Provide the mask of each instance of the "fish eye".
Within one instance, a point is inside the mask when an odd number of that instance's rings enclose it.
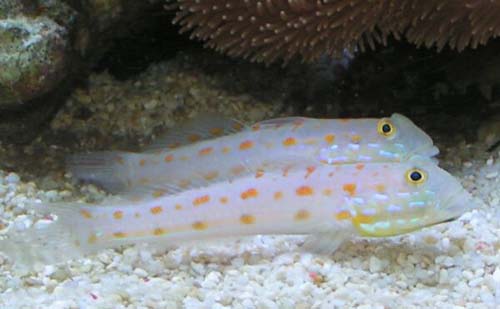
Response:
[[[388,119],[387,118],[383,118],[378,122],[377,129],[378,133],[386,137],[392,137],[396,133],[396,129],[392,122]]]
[[[412,184],[420,184],[426,181],[426,173],[420,169],[414,168],[407,171],[406,176],[407,181]]]

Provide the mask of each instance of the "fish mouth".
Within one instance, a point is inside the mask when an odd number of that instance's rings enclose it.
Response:
[[[417,155],[432,158],[438,155],[439,154],[439,150],[435,145],[431,144],[432,145],[423,146],[415,149],[410,156]]]

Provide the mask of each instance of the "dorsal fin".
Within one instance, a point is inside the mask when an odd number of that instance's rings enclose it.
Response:
[[[168,148],[174,148],[204,140],[215,138],[221,136],[233,134],[243,130],[247,127],[242,122],[213,113],[205,113],[169,130],[164,134],[160,136],[149,145],[144,148],[144,152],[152,152]]]
[[[278,128],[282,126],[289,125],[301,125],[304,121],[308,119],[309,118],[303,117],[293,116],[295,117],[284,117],[265,120],[255,123],[251,126],[252,128],[269,129]]]

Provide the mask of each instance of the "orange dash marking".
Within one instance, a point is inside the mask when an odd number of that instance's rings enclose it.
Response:
[[[287,147],[289,146],[293,146],[297,144],[297,143],[296,139],[292,137],[290,137],[286,138],[283,142],[283,145]]]
[[[222,198],[221,196],[219,200],[221,204],[227,204],[228,200],[228,198],[224,196]]]
[[[341,211],[335,215],[336,219],[339,220],[346,220],[351,218],[351,213],[349,211],[343,210],[345,211]]]
[[[204,230],[208,228],[208,226],[205,222],[199,221],[192,223],[192,227],[196,230]]]
[[[274,193],[274,198],[275,200],[279,200],[282,199],[283,195],[284,194],[280,191]]]
[[[351,139],[353,143],[359,143],[361,140],[361,136],[357,134],[356,134],[352,136]]]
[[[251,188],[241,193],[241,195],[240,195],[242,199],[254,198],[258,196],[258,192],[255,188]]]
[[[93,234],[89,235],[87,242],[90,244],[95,244],[97,241],[97,237],[95,233],[91,233]]]
[[[168,154],[170,155],[166,155],[164,159],[164,161],[168,163],[169,162],[173,161],[174,158],[172,154]]]
[[[355,165],[355,167],[357,170],[361,170],[364,169],[365,165],[366,164],[360,163],[359,163]]]
[[[213,171],[209,172],[203,176],[205,180],[209,181],[214,179],[220,174],[216,171]]]
[[[182,205],[180,204],[176,204],[175,207],[176,210],[182,210]]]
[[[314,172],[316,168],[314,166],[310,166],[308,167],[307,168],[307,174],[306,172],[305,178],[307,178]]]
[[[153,234],[157,236],[159,236],[165,234],[166,234],[166,230],[161,228],[157,228],[153,230]]]
[[[212,147],[208,147],[204,148],[200,150],[199,150],[198,154],[201,156],[208,155],[212,153],[213,149]]]
[[[222,148],[222,152],[225,154],[229,153],[230,152],[230,148],[226,146]]]
[[[354,196],[356,192],[356,184],[353,183],[343,184],[343,190],[349,194],[350,196]]]
[[[145,166],[146,162],[146,160],[145,159],[141,159],[139,162],[140,167],[141,166]]]
[[[324,194],[322,195],[329,196],[332,194],[332,190],[330,189],[324,189],[322,193]]]
[[[377,184],[375,187],[376,191],[379,193],[384,193],[386,190],[386,186],[383,184]]]
[[[309,211],[305,210],[300,210],[295,214],[294,218],[296,221],[300,221],[309,219],[311,215]]]
[[[308,196],[313,195],[314,192],[312,188],[308,186],[302,186],[296,189],[296,194],[300,196]]]
[[[240,218],[240,222],[243,224],[254,224],[256,220],[256,218],[252,215],[242,215]]]
[[[113,236],[116,238],[125,238],[127,236],[126,233],[122,232],[117,232],[113,233]]]
[[[326,135],[325,135],[324,139],[326,143],[331,144],[333,144],[335,140],[335,135],[333,134],[328,134]]]
[[[247,150],[251,148],[252,148],[254,143],[252,141],[248,140],[247,140],[243,142],[239,145],[239,149],[242,150]]]
[[[195,206],[199,206],[203,204],[208,203],[210,200],[210,196],[208,195],[204,195],[199,197],[198,197],[193,200],[193,205]]]
[[[81,210],[80,213],[84,218],[88,219],[92,218],[92,217],[91,213],[87,210]]]
[[[215,128],[210,129],[210,134],[214,136],[218,136],[223,134],[223,130],[224,129],[220,128],[215,127]]]
[[[244,172],[245,168],[246,167],[239,165],[241,166],[236,166],[231,168],[231,171],[233,175],[238,175]]]
[[[161,197],[166,194],[166,191],[164,190],[155,190],[152,194],[154,198],[158,198]]]
[[[193,134],[189,136],[188,135],[188,139],[189,141],[194,143],[195,142],[199,141],[201,138],[201,136],[197,134]]]
[[[113,217],[118,220],[123,218],[123,211],[116,211],[113,213]]]
[[[255,178],[259,178],[263,176],[264,175],[264,171],[260,169],[258,170],[257,171],[255,175]]]
[[[154,215],[156,215],[162,212],[163,210],[164,209],[160,206],[154,206],[156,207],[152,207],[150,210],[150,212]]]

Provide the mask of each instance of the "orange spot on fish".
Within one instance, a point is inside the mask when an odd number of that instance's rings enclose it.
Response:
[[[169,144],[167,147],[167,148],[172,149],[174,149],[180,146],[180,143],[179,142],[175,142],[177,143]]]
[[[154,215],[160,214],[163,210],[164,209],[160,206],[154,206],[156,207],[152,207],[150,210],[150,212]]]
[[[251,141],[248,140],[243,142],[239,145],[239,149],[242,150],[246,150],[252,148],[254,143]]]
[[[240,131],[243,127],[243,125],[239,123],[235,123],[232,125],[233,129],[234,129],[238,131]]]
[[[297,211],[294,217],[295,220],[297,221],[301,221],[309,219],[311,215],[309,211],[305,210],[301,210]]]
[[[179,183],[179,187],[183,189],[184,189],[190,186],[191,185],[191,181],[186,179],[182,180]]]
[[[223,134],[224,130],[221,128],[220,128],[214,127],[216,128],[211,128],[210,130],[210,134],[214,136],[219,136]]]
[[[224,196],[225,197],[221,197],[219,200],[221,204],[227,204],[228,200],[228,198]]]
[[[92,217],[91,213],[87,210],[84,210],[84,209],[80,211],[80,213],[84,218],[88,219],[92,218]]]
[[[175,207],[176,210],[182,210],[182,208],[183,208],[181,204],[176,204]]]
[[[286,138],[283,142],[283,145],[287,147],[289,146],[293,146],[297,144],[297,143],[296,139],[292,137],[290,137]]]
[[[240,195],[242,199],[254,198],[258,196],[258,192],[255,188],[251,188],[241,193],[241,195]]]
[[[209,181],[214,179],[220,174],[216,171],[213,171],[209,172],[203,176],[205,180]]]
[[[174,157],[172,154],[168,154],[170,155],[166,155],[164,159],[164,161],[168,163],[169,162],[173,161]]]
[[[324,139],[326,143],[331,144],[333,144],[335,140],[335,135],[333,134],[328,134],[326,135],[325,135]]]
[[[153,191],[152,195],[154,198],[158,198],[163,196],[167,193],[166,192],[165,190],[160,190],[162,189]]]
[[[349,194],[350,196],[354,196],[356,192],[356,184],[353,183],[343,184],[343,190]]]
[[[354,143],[359,143],[361,140],[361,136],[357,134],[356,134],[351,137],[351,141]]]
[[[141,159],[139,162],[140,167],[141,166],[145,166],[146,162],[146,160],[145,159]]]
[[[316,168],[314,166],[310,166],[308,167],[307,168],[307,174],[306,172],[305,178],[307,178],[314,172]]]
[[[113,233],[113,236],[116,238],[125,238],[127,236],[126,233],[122,232],[117,232]]]
[[[242,215],[240,218],[240,222],[244,224],[254,224],[256,220],[256,218],[254,216],[250,215]]]
[[[274,198],[275,200],[279,200],[282,199],[283,195],[284,194],[280,191],[274,193]]]
[[[193,229],[198,230],[204,230],[208,228],[208,226],[205,222],[199,221],[192,223],[192,225]]]
[[[287,177],[289,172],[291,168],[291,166],[286,166],[283,170],[283,177]]]
[[[324,194],[322,195],[329,196],[332,194],[332,190],[330,189],[324,189],[322,193]]]
[[[87,240],[88,243],[91,244],[95,244],[97,241],[97,237],[95,233],[91,233],[93,234],[90,234]]]
[[[230,148],[226,146],[224,147],[223,147],[222,151],[225,155],[226,154],[230,152]]]
[[[239,165],[241,166],[236,166],[231,168],[231,171],[233,175],[238,175],[244,172],[245,168],[246,167]]]
[[[260,169],[258,170],[257,171],[255,177],[255,178],[259,178],[263,176],[264,175],[264,171]]]
[[[197,134],[191,134],[193,135],[189,135],[188,138],[189,141],[194,143],[195,142],[199,141],[201,138],[201,136]]]
[[[386,186],[383,184],[377,184],[375,187],[375,188],[378,193],[382,193],[386,192]]]
[[[200,150],[199,150],[198,154],[201,156],[208,155],[212,153],[213,149],[212,147],[208,147],[204,148]]]
[[[308,196],[313,195],[314,192],[312,188],[308,186],[301,186],[296,189],[296,194],[300,196]]]
[[[358,164],[356,164],[355,167],[357,170],[361,170],[364,169],[365,165],[366,164],[360,163]]]
[[[166,230],[162,228],[157,228],[153,230],[153,234],[156,236],[160,236],[161,235],[166,234]]]
[[[203,204],[208,203],[210,200],[210,196],[208,195],[204,195],[199,197],[198,197],[193,200],[193,205],[195,206],[199,206]]]
[[[345,210],[343,211],[338,212],[335,216],[337,220],[346,220],[351,218],[351,213],[348,211]]]
[[[113,213],[113,217],[118,220],[123,218],[123,211],[116,211]]]

